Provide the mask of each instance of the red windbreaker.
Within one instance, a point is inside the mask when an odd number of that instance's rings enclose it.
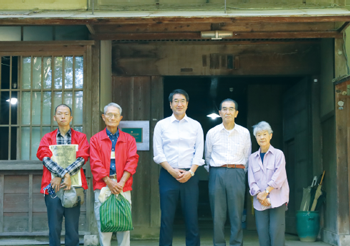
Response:
[[[93,175],[93,190],[100,189],[106,186],[106,184],[103,180],[104,177],[109,176],[110,172],[110,159],[112,146],[112,142],[108,136],[105,129],[98,133],[93,136],[90,140],[90,144],[91,148],[90,153],[90,163],[91,171]],[[119,129],[119,136],[115,148],[115,162],[117,177],[117,181],[119,182],[123,175],[124,171],[128,171],[131,175],[129,179],[127,180],[123,189],[124,192],[132,190],[133,175],[136,171],[138,161],[139,157],[137,153],[137,150],[135,138]]]
[[[89,157],[89,144],[87,140],[86,135],[80,132],[76,131],[71,128],[71,144],[78,144],[78,150],[76,154],[76,158],[81,157],[85,159],[84,165],[88,161]],[[44,157],[49,157],[51,158],[53,154],[49,148],[49,145],[57,145],[56,139],[57,133],[57,129],[49,133],[45,134],[41,140],[37,153],[37,158],[42,162]],[[43,190],[50,182],[51,180],[51,173],[44,165],[43,169],[43,173],[41,187],[40,193],[44,193]],[[80,173],[81,173],[82,187],[86,190],[88,187],[83,169]],[[49,194],[46,190],[45,194]]]

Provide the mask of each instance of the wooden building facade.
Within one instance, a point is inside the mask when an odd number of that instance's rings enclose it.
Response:
[[[60,12],[48,11],[8,11],[9,5],[0,5],[0,48],[0,132],[2,140],[0,151],[0,241],[15,237],[24,239],[47,238],[48,233],[46,211],[43,197],[39,192],[43,164],[34,157],[41,135],[56,128],[52,118],[55,104],[64,102],[73,106],[74,116],[73,127],[84,132],[89,138],[104,128],[101,114],[105,105],[112,100],[123,107],[124,120],[149,120],[150,134],[150,151],[139,151],[140,158],[132,191],[134,231],[131,236],[135,238],[157,238],[159,233],[160,215],[158,184],[159,166],[153,162],[152,137],[155,124],[170,113],[166,97],[171,90],[181,87],[188,91],[190,95],[189,116],[200,121],[205,132],[220,121],[210,121],[206,116],[206,110],[213,106],[211,100],[217,104],[227,97],[237,98],[241,106],[238,123],[248,128],[262,120],[268,121],[274,130],[273,146],[283,150],[286,156],[288,178],[291,190],[286,230],[290,233],[296,233],[295,214],[299,207],[303,188],[311,184],[312,177],[326,170],[324,188],[328,194],[322,212],[320,239],[333,245],[349,245],[350,238],[349,154],[347,150],[350,138],[348,117],[349,73],[346,48],[350,47],[344,38],[350,22],[350,14],[345,1],[336,1],[340,7],[319,8],[331,1],[313,1],[313,9],[303,8],[298,1],[282,10],[271,10],[273,3],[250,10],[243,9],[247,1],[236,1],[242,10],[215,11],[221,8],[221,3],[209,1],[215,8],[211,12],[202,4],[203,11],[193,11],[193,5],[182,11],[151,11],[154,1],[145,1],[145,10],[133,11],[134,5],[123,2],[126,11],[105,11],[107,7],[116,8],[112,0],[95,1],[96,12],[92,13],[93,5],[88,1],[76,1],[74,7],[67,7],[68,1],[62,1],[65,11]],[[82,236],[97,235],[93,209],[92,177],[88,163],[85,168],[90,189],[86,193],[86,202],[81,212],[80,229]],[[200,226],[210,221],[210,213],[207,200],[200,198]],[[256,229],[250,201],[247,193],[247,229]],[[208,178],[204,170],[199,171],[202,194],[204,198]],[[231,34],[223,39],[202,38],[201,32],[208,32],[212,35]],[[216,84],[216,96],[212,98],[207,92]],[[253,151],[258,148],[252,137]],[[158,8],[162,7],[163,1],[156,1]],[[88,10],[78,12],[71,10],[80,8]],[[11,104],[11,98],[17,98],[17,103]],[[295,10],[291,10],[291,6],[300,6]]]

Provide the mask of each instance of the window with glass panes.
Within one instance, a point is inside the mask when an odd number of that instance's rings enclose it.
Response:
[[[41,139],[43,135],[57,128],[57,124],[53,119],[54,111],[56,106],[63,103],[69,105],[72,109],[73,119],[71,126],[76,130],[83,131],[83,90],[84,60],[82,56],[3,56],[0,59],[1,63],[0,70],[0,160],[37,160],[36,153]]]

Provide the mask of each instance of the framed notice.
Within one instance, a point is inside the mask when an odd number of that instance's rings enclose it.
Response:
[[[131,135],[135,138],[137,146],[137,150],[140,151],[149,151],[149,133],[150,135],[149,128],[149,121],[121,121],[119,125],[119,127],[122,131]]]

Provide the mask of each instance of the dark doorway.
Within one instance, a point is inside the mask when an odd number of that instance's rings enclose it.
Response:
[[[164,117],[170,116],[172,112],[169,106],[168,95],[175,89],[183,89],[188,93],[190,98],[187,113],[188,116],[200,122],[205,136],[209,129],[221,123],[221,118],[213,119],[206,116],[212,113],[218,113],[220,102],[227,98],[231,98],[237,101],[239,108],[239,112],[236,123],[245,127],[251,132],[252,142],[252,153],[259,149],[252,132],[252,126],[257,123],[263,120],[269,122],[274,132],[273,138],[271,143],[274,147],[283,150],[286,148],[283,138],[283,119],[284,115],[283,98],[286,92],[297,83],[302,80],[302,77],[198,77],[178,77],[164,77]],[[201,226],[212,226],[212,222],[208,194],[208,174],[204,168],[199,168],[196,175],[200,175],[200,192],[198,213]],[[179,225],[184,223],[180,206],[178,208],[175,223]],[[249,229],[255,229],[254,216],[250,215],[247,222]],[[247,213],[251,213],[250,197],[248,193],[245,200]]]

